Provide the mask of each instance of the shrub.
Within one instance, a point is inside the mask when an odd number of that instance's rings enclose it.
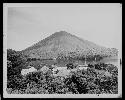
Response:
[[[88,64],[89,69],[90,68],[94,68],[94,66],[90,64]]]
[[[65,66],[67,66],[67,69],[73,69],[74,67],[73,63],[69,63]]]

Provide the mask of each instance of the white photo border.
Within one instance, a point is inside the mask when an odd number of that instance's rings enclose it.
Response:
[[[3,97],[6,98],[121,98],[122,96],[122,66],[120,67],[118,67],[118,94],[9,94],[6,92],[7,84],[7,17],[8,7],[34,7],[49,6],[54,6],[54,3],[50,4],[51,3],[34,3],[36,4],[32,3],[3,3],[3,48],[4,46],[3,51]],[[118,58],[122,58],[122,44],[119,52],[118,57]],[[122,10],[122,6],[119,2],[118,5],[120,5],[120,6]],[[77,4],[82,5],[82,2],[81,4],[77,3]],[[121,20],[121,24],[122,25],[122,22]],[[58,5],[58,3],[55,4]],[[69,4],[70,3],[66,4],[69,5]],[[120,63],[120,62],[121,61],[117,62]],[[64,2],[63,4],[65,4]],[[122,20],[122,18],[120,19]],[[122,28],[122,26],[121,26],[121,28]],[[122,29],[121,30],[122,33]]]

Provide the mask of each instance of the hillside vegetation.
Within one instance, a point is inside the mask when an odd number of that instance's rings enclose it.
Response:
[[[114,48],[106,48],[95,44],[91,42],[80,38],[76,36],[71,34],[64,31],[59,31],[61,32],[57,32],[46,38],[40,41],[32,46],[31,46],[26,49],[21,51],[23,55],[25,55],[29,57],[29,58],[50,59],[56,58],[59,59],[68,59],[70,58],[79,59],[77,58],[81,59],[85,57],[86,56],[91,59],[91,58],[96,56],[101,58],[102,57],[113,56],[117,56],[118,52],[118,50]]]
[[[111,64],[106,64],[102,63],[93,65],[89,64],[87,70],[81,69],[83,70],[71,71],[70,73],[67,77],[59,76],[54,76],[51,70],[51,69],[45,72],[39,71],[30,73],[25,76],[22,76],[21,73],[21,69],[23,69],[23,67],[27,65],[27,61],[25,57],[23,55],[12,50],[8,50],[7,61],[7,92],[10,94],[104,94],[117,94],[118,92],[118,68],[115,66]],[[74,67],[74,65],[71,66]]]

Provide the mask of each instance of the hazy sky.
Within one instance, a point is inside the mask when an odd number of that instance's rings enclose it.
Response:
[[[17,50],[22,50],[47,37],[56,32],[61,31],[66,31],[77,36],[103,46],[108,47],[120,48],[121,46],[122,23],[122,5],[120,4],[89,4],[83,3],[79,4],[75,3],[76,4],[30,4],[26,5],[26,3],[24,8],[23,6],[25,5],[18,6],[16,4],[15,8],[14,6],[8,7],[7,18],[7,44],[8,48],[11,48]]]

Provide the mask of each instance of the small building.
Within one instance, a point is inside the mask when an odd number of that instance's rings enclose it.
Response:
[[[52,72],[53,74],[57,74],[59,71],[58,67],[54,68],[53,67]]]
[[[44,73],[43,74],[47,73],[47,71],[51,70],[46,66],[44,66],[40,69],[38,70]]]
[[[25,76],[26,75],[32,72],[36,72],[38,70],[34,68],[35,67],[30,66],[29,65],[27,69],[22,69],[21,71],[21,75]]]
[[[65,78],[69,75],[70,71],[70,70],[65,69],[62,69],[58,70],[58,73],[52,75],[57,76],[64,77]]]
[[[67,70],[67,67],[57,67],[52,69],[53,74],[58,74],[58,72],[60,72],[62,70]]]
[[[52,68],[57,68],[57,66],[55,65],[51,65]]]
[[[71,72],[77,72],[79,68],[73,68],[75,69],[70,69]]]
[[[89,68],[88,67],[87,65],[78,65],[78,67],[80,70],[85,69]]]

